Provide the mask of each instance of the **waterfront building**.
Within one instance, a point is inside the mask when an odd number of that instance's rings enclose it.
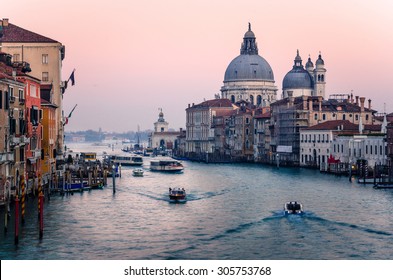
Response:
[[[301,96],[318,96],[325,97],[326,77],[326,70],[324,66],[324,62],[320,53],[316,63],[315,69],[310,57],[309,56],[306,66],[306,70],[302,64],[302,60],[299,54],[299,50],[297,50],[297,54],[295,58],[293,67],[284,77],[282,85],[282,97],[286,98],[290,96],[296,97]]]
[[[334,120],[332,121],[328,121],[306,128],[300,130],[300,167],[311,167],[320,169],[322,171],[327,171],[328,167],[328,158],[333,154],[331,148],[333,140],[337,138],[338,135],[343,134],[353,134],[359,132],[359,126],[350,122],[347,120]]]
[[[12,193],[16,192],[14,187],[19,185],[19,175],[25,175],[25,148],[30,139],[26,136],[25,107],[25,83],[16,77],[23,74],[18,68],[14,68],[11,59],[11,55],[0,52],[0,181],[7,179],[12,189]]]
[[[51,176],[56,170],[56,153],[55,155],[56,147],[56,112],[57,106],[50,102],[41,95],[42,121],[42,126],[43,126],[41,147],[42,147],[41,168],[43,184],[47,184],[50,180]]]
[[[255,35],[251,28],[251,23],[248,29],[244,36],[240,51],[240,55],[233,59],[228,66],[225,72],[224,83],[221,89],[221,97],[229,99],[233,103],[242,100],[249,101],[252,105],[261,106],[267,106],[276,100],[277,90],[275,84],[273,71],[270,65],[259,53]]]
[[[27,175],[26,180],[28,180],[28,189],[32,186],[34,179],[41,175],[41,158],[42,154],[41,147],[42,135],[43,127],[41,123],[43,114],[41,107],[41,103],[40,80],[25,73],[22,73],[16,77],[19,81],[23,82],[25,86],[24,93],[25,91],[25,115],[26,137],[30,140],[25,147],[26,163],[26,171]]]
[[[386,135],[387,149],[387,156],[388,164],[390,167],[390,174],[392,175],[391,178],[393,177],[393,122],[390,122],[386,127],[386,131],[387,137]]]
[[[181,133],[181,131],[169,131],[169,123],[165,121],[163,113],[161,109],[160,111],[158,119],[154,124],[154,130],[149,136],[149,148],[153,148],[154,150],[163,152],[166,150],[173,150],[175,147],[175,143],[178,137]]]
[[[364,105],[365,98],[356,96],[355,102],[352,95],[334,95],[327,100],[323,100],[323,96],[307,96],[293,97],[291,92],[287,92],[290,96],[271,104],[271,149],[273,159],[279,153],[279,161],[283,164],[298,166],[300,165],[300,130],[323,122],[334,120],[348,120],[354,124],[373,125],[375,111],[371,109],[371,100],[369,100],[369,106],[367,109]]]
[[[336,139],[333,140],[332,145],[332,153],[335,159],[339,159],[340,162],[348,164],[350,166],[355,164],[359,161],[362,160],[367,163],[370,168],[374,168],[374,164],[383,165],[387,164],[386,145],[385,139],[386,135],[380,134],[357,134],[353,135],[338,135]]]
[[[270,150],[270,144],[271,140],[270,129],[269,130],[271,116],[270,107],[264,107],[256,111],[253,119],[254,123],[254,156],[255,162],[270,163],[272,162],[272,157],[271,159],[272,154]]]
[[[186,156],[192,159],[199,160],[204,160],[216,150],[213,120],[215,116],[228,112],[232,112],[236,107],[229,99],[211,99],[198,104],[189,104],[186,110]]]
[[[231,161],[253,161],[254,151],[253,145],[254,141],[254,126],[253,119],[254,111],[250,103],[243,100],[236,103],[237,107],[238,107],[230,117],[228,125],[229,127],[226,142],[230,150]]]
[[[0,45],[1,51],[11,54],[13,62],[22,62],[27,61],[30,65],[32,69],[30,75],[40,80],[42,87],[47,88],[51,91],[51,98],[50,102],[56,106],[56,154],[60,160],[62,158],[63,145],[64,137],[63,122],[62,99],[62,93],[65,88],[65,84],[61,79],[61,72],[62,62],[65,57],[65,46],[61,43],[57,41],[33,32],[10,23],[8,19],[5,18],[0,21]]]

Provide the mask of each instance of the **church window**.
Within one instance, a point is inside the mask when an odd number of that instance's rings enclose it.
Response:
[[[262,97],[263,96],[259,95],[257,97],[257,105],[261,105],[262,101]]]
[[[321,79],[321,75],[318,75],[318,78],[317,78],[319,82]]]
[[[256,70],[254,70],[254,78],[256,78]]]
[[[321,75],[321,81],[324,82],[324,75]]]
[[[250,95],[250,102],[253,106],[254,104],[254,96],[252,95]]]

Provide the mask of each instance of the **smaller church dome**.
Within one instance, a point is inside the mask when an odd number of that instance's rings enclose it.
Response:
[[[314,66],[313,62],[312,62],[310,57],[309,57],[307,62],[305,66],[307,68],[313,68]]]
[[[290,89],[313,89],[313,80],[311,76],[307,70],[305,70],[302,64],[302,60],[299,54],[299,51],[297,51],[297,56],[295,57],[294,64],[292,70],[288,72],[285,76],[283,80],[283,90]]]

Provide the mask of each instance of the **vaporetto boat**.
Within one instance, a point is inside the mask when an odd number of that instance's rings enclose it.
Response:
[[[120,164],[123,166],[139,166],[143,165],[143,157],[138,155],[111,155],[107,158],[112,162],[110,163],[118,164],[116,165]]]
[[[164,158],[160,159],[155,159],[150,161],[150,170],[154,171],[171,172],[182,172],[184,168],[180,161],[169,158]]]

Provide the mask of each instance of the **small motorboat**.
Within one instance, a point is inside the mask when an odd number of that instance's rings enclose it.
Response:
[[[295,201],[289,201],[291,202],[286,202],[284,205],[284,213],[285,215],[294,214],[303,214],[303,208],[302,204]]]
[[[177,202],[181,203],[182,202],[186,202],[187,198],[186,197],[186,192],[184,188],[179,188],[175,187],[177,188],[169,188],[169,201],[172,202]]]
[[[141,168],[136,168],[135,170],[134,168],[132,172],[133,176],[138,177],[142,177],[144,173],[143,169]]]

